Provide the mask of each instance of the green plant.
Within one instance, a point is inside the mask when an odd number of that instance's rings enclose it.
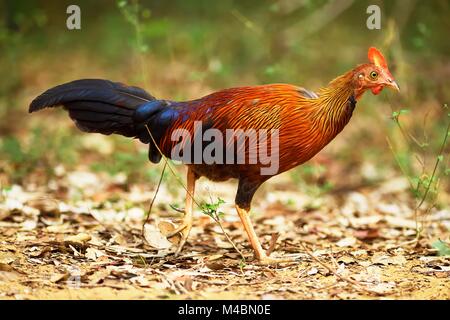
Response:
[[[218,210],[221,205],[225,203],[224,199],[218,198],[216,202],[206,203],[202,203],[200,206],[201,211],[206,215],[210,217],[215,221],[218,222],[224,215],[224,213]]]
[[[199,205],[200,209],[201,209],[202,213],[212,218],[220,227],[222,232],[225,236],[228,241],[239,254],[242,260],[241,259],[240,265],[245,264],[245,258],[241,251],[237,247],[223,227],[221,220],[224,216],[223,212],[219,211],[220,206],[226,202],[219,197],[215,203],[211,196],[210,197],[211,202],[207,203],[206,202]]]
[[[295,184],[299,186],[302,192],[312,197],[318,197],[332,190],[334,186],[330,181],[322,179],[327,170],[325,166],[318,164],[311,164],[307,163],[291,171],[291,177]]]
[[[134,0],[130,2],[124,0],[120,0],[117,4],[121,12],[125,18],[133,27],[135,34],[135,49],[137,53],[140,63],[141,71],[141,80],[144,84],[148,84],[148,78],[146,70],[148,70],[146,60],[144,55],[149,49],[148,45],[144,43],[143,35],[143,31],[141,19],[141,12],[144,12],[141,7],[138,0]]]
[[[407,109],[392,112],[392,118],[396,126],[399,130],[407,148],[401,152],[395,149],[391,139],[388,138],[388,143],[396,161],[403,175],[407,178],[410,185],[410,190],[417,202],[414,209],[416,224],[416,233],[418,238],[423,228],[419,220],[420,213],[425,216],[436,204],[439,192],[440,181],[443,176],[448,176],[449,172],[448,164],[444,162],[444,155],[450,135],[450,115],[448,106],[444,104],[444,112],[447,112],[447,125],[440,143],[438,149],[434,151],[430,149],[430,144],[424,127],[424,141],[421,141],[405,129],[399,118],[411,112]],[[434,159],[432,167],[426,165],[428,157]],[[418,163],[418,169],[414,166],[414,162]],[[427,204],[426,208],[422,209],[423,204]]]
[[[40,168],[45,168],[45,173],[50,177],[53,173],[53,168],[59,164],[72,165],[77,162],[78,157],[76,149],[77,141],[70,133],[62,129],[55,129],[45,130],[40,127],[34,127],[31,131],[27,139],[20,139],[14,136],[7,136],[0,139],[0,159],[6,162],[5,170],[15,182],[22,180],[26,176]]]
[[[147,153],[144,151],[129,150],[131,151],[118,151],[113,152],[105,161],[97,161],[91,165],[91,170],[98,172],[106,172],[112,176],[121,173],[126,174],[129,181],[135,181],[145,177],[153,183],[158,178],[158,172],[152,168],[150,169],[146,168],[148,162]]]
[[[441,256],[450,256],[450,247],[448,244],[441,240],[436,240],[432,245],[432,247],[438,250],[438,255]]]

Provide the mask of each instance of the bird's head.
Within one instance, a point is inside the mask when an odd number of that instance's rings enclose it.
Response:
[[[371,47],[368,51],[368,56],[370,63],[362,65],[355,69],[354,79],[355,85],[356,96],[359,97],[367,90],[371,90],[374,95],[379,94],[385,86],[396,91],[400,90],[398,85],[394,79],[388,68],[386,60],[382,54],[378,49]]]

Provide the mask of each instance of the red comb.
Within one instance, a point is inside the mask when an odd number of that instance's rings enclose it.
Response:
[[[388,70],[387,64],[386,60],[380,51],[374,47],[370,47],[368,51],[368,55],[369,61],[376,65],[376,66],[387,69]]]

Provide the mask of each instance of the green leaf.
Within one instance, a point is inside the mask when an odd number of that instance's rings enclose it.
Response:
[[[22,146],[18,139],[14,137],[8,137],[3,141],[3,145],[1,147],[0,151],[5,154],[9,156],[9,158],[12,162],[17,164],[21,163],[26,160],[26,155],[22,148]]]
[[[121,8],[125,7],[127,5],[127,1],[119,1],[118,3],[118,7]]]
[[[224,199],[218,198],[217,202],[213,203],[204,203],[200,205],[200,209],[202,210],[203,214],[207,215],[213,219],[216,220],[220,219],[224,216],[224,212],[218,212],[218,207],[219,209],[220,205],[225,203]]]
[[[441,256],[450,256],[450,246],[441,240],[436,240],[432,245],[432,247],[438,250],[438,255]]]
[[[143,45],[141,45],[140,48],[139,48],[142,53],[144,53],[148,51],[149,50],[149,46],[145,44]]]
[[[401,109],[399,113],[401,115],[402,114],[406,114],[410,112],[410,110],[408,109]]]

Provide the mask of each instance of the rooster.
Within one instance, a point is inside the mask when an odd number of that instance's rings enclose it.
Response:
[[[234,178],[238,183],[235,205],[257,260],[262,264],[271,264],[290,260],[285,258],[269,257],[263,249],[252,224],[249,213],[253,196],[262,183],[274,176],[304,163],[313,157],[341,132],[350,120],[357,102],[368,89],[376,96],[386,87],[399,91],[399,87],[393,77],[381,52],[372,46],[368,52],[369,63],[359,65],[333,80],[326,86],[314,92],[290,84],[273,84],[225,89],[195,100],[179,102],[157,99],[140,88],[100,79],[83,79],[63,84],[50,89],[33,100],[28,111],[33,112],[49,107],[63,106],[81,131],[105,134],[117,134],[138,139],[149,146],[148,159],[155,164],[161,161],[162,155],[173,159],[173,150],[181,141],[172,138],[175,132],[181,129],[194,135],[195,123],[201,123],[202,133],[211,128],[224,135],[227,130],[265,130],[271,132],[271,137],[278,135],[277,170],[268,174],[263,174],[261,169],[266,165],[260,162],[244,163],[229,162],[185,161],[187,168],[187,190],[183,220],[168,237],[181,234],[181,239],[175,252],[177,256],[185,244],[192,226],[192,214],[196,180],[203,176],[213,181],[223,181]],[[234,150],[232,160],[236,160],[237,149],[229,149],[230,141],[225,141],[225,151]],[[267,139],[257,144],[257,148],[270,145]],[[182,153],[197,152],[195,148],[184,148]],[[273,154],[275,145],[271,139],[270,146]],[[251,150],[245,150],[245,157],[249,157]],[[207,147],[203,142],[200,153]],[[247,136],[244,147],[250,144]]]

